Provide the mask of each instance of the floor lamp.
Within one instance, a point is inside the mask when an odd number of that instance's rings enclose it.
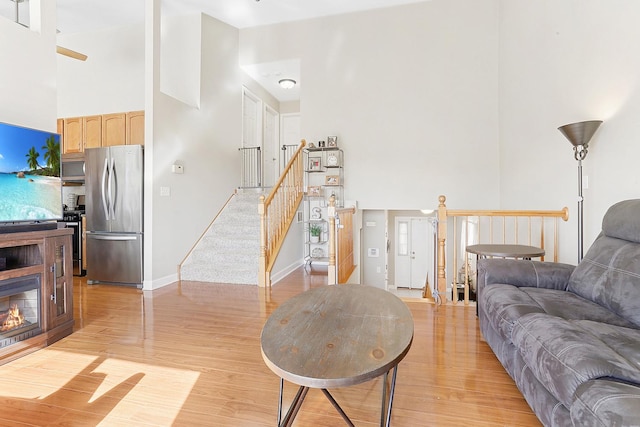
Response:
[[[588,145],[592,137],[603,121],[584,121],[565,125],[557,128],[569,141],[573,146],[575,159],[578,161],[578,263],[580,263],[583,257],[583,213],[582,160],[586,157],[588,150]]]

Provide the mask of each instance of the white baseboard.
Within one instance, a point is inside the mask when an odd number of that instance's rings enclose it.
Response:
[[[300,259],[296,261],[276,272],[272,272],[271,277],[271,281],[272,285],[276,283],[297,269],[304,265],[304,259]]]
[[[177,273],[169,275],[157,279],[151,280],[143,280],[143,286],[142,291],[150,291],[158,289],[174,283],[178,281],[178,277]]]

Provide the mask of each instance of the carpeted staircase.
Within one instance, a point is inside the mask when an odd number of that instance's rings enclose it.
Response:
[[[232,198],[215,220],[187,259],[181,267],[181,280],[258,285],[258,266],[260,239],[260,220],[258,212],[258,203],[261,192],[239,190]]]

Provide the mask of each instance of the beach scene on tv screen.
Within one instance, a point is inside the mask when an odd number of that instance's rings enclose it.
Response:
[[[0,123],[0,222],[37,221],[62,218],[60,166],[60,138],[57,134]]]

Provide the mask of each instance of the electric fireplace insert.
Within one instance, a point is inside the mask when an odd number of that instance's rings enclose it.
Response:
[[[42,311],[40,294],[41,290],[41,277],[38,273],[13,279],[4,280],[0,282],[0,349],[23,340],[33,337],[42,333]]]

